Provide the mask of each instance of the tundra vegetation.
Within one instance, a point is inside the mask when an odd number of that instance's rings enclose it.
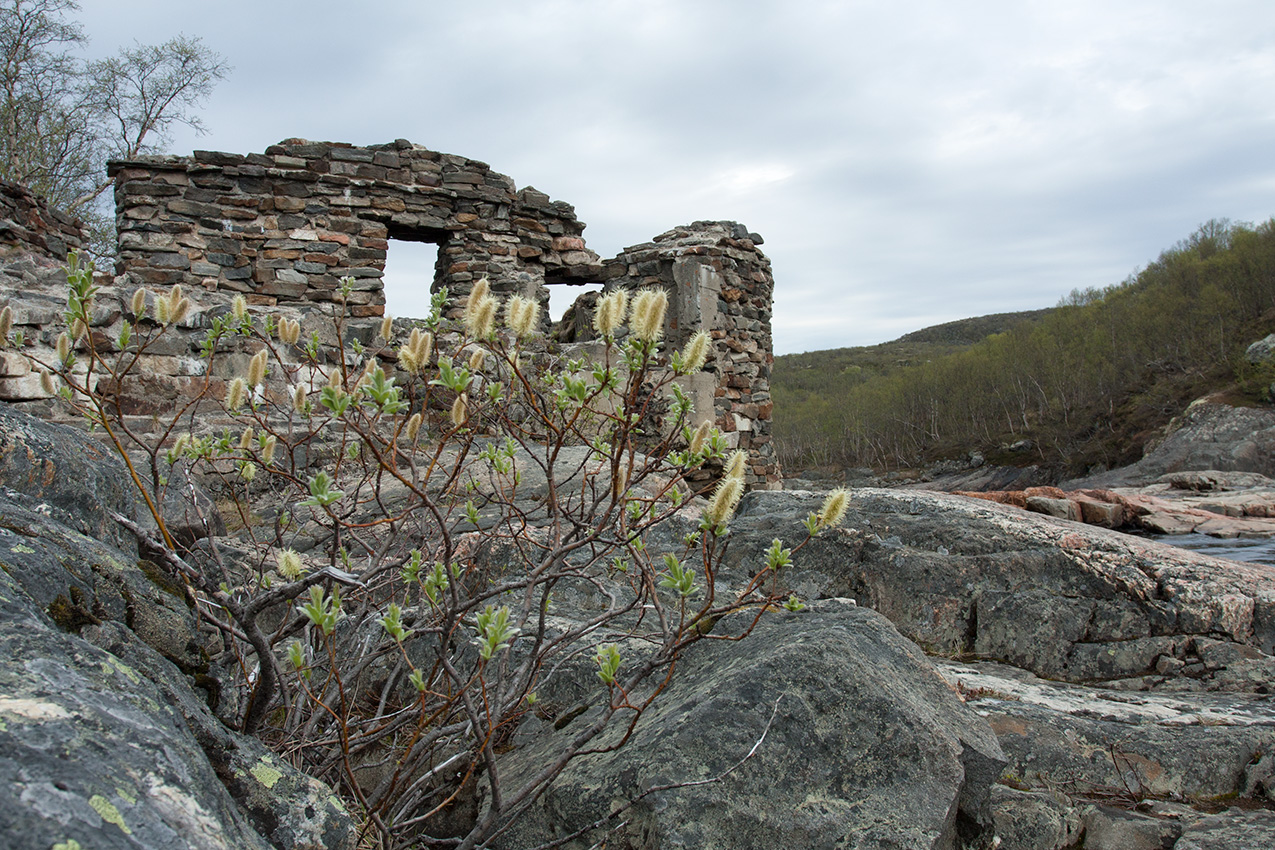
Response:
[[[1226,387],[1233,404],[1266,402],[1275,372],[1245,361],[1245,346],[1275,330],[1275,219],[1255,226],[1212,220],[1122,283],[1102,289],[1075,290],[1056,307],[1042,313],[1001,316],[991,327],[957,323],[879,346],[777,357],[772,382],[777,406],[776,439],[782,463],[789,469],[820,465],[897,469],[913,467],[979,450],[993,462],[1045,464],[1059,477],[1081,474],[1096,466],[1113,467],[1136,461],[1147,439],[1195,398]],[[1005,452],[1004,446],[1030,440],[1031,454]]]
[[[291,763],[332,784],[361,821],[366,846],[489,847],[573,759],[621,745],[674,675],[679,656],[698,641],[743,639],[770,606],[804,607],[782,591],[781,573],[805,541],[757,553],[750,579],[724,592],[714,580],[732,515],[743,490],[744,452],[732,452],[711,422],[691,428],[692,405],[676,381],[703,368],[711,341],[703,331],[671,355],[660,350],[667,296],[664,290],[614,291],[601,298],[594,321],[601,340],[596,360],[574,359],[534,346],[539,305],[516,295],[501,304],[481,281],[452,320],[445,290],[436,294],[429,317],[411,324],[385,319],[374,345],[351,341],[342,297],[332,304],[334,353],[290,319],[254,314],[241,295],[211,321],[201,353],[209,376],[230,346],[255,353],[229,382],[204,377],[202,389],[142,434],[115,399],[139,374],[139,359],[189,316],[193,303],[180,289],[134,291],[117,339],[90,332],[96,289],[91,265],[71,256],[66,320],[51,362],[39,363],[42,380],[116,447],[150,511],[150,524],[120,519],[139,536],[144,554],[179,578],[208,631],[208,652],[225,676],[218,709],[223,718],[266,741]],[[242,528],[234,539],[177,534],[165,509],[193,474],[211,485]],[[529,713],[569,732],[560,751],[531,775],[506,776],[500,759]],[[807,540],[840,521],[847,504],[840,490],[807,519]],[[720,480],[704,501],[690,492],[684,478],[707,463],[721,466]],[[572,706],[541,696],[566,681],[585,697]],[[5,344],[19,346],[7,310],[0,318]],[[601,732],[619,726],[619,743],[602,744]]]

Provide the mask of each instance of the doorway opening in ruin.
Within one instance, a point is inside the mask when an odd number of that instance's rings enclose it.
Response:
[[[431,290],[435,277],[440,245],[431,241],[390,238],[385,262],[384,287],[386,313],[397,317],[422,318],[427,316],[430,308]]]

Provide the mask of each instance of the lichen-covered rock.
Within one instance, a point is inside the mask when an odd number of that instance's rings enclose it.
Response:
[[[993,829],[987,795],[1004,762],[986,724],[966,708],[918,650],[878,614],[842,602],[828,601],[799,614],[774,613],[746,641],[703,641],[678,663],[677,676],[642,718],[626,747],[573,761],[532,812],[497,844],[514,849],[561,837],[604,816],[653,786],[713,781],[655,792],[602,828],[564,846],[586,848],[615,827],[607,845],[668,850],[675,848],[924,848],[991,847]],[[506,757],[506,767],[516,775],[535,771],[589,713]],[[723,777],[756,746],[755,754]]]
[[[1127,811],[1109,806],[1098,805],[1088,807],[1083,820],[1085,850],[1162,850],[1172,846],[1183,831],[1181,825],[1175,821]]]
[[[134,543],[110,516],[114,512],[137,518],[138,499],[135,488],[122,463],[102,443],[73,428],[48,424],[0,401],[0,486],[22,494],[29,503],[63,524],[106,543],[129,546]]]
[[[1070,681],[1120,683],[1125,687],[1222,688],[1262,691],[1275,677],[1275,590],[1267,569],[1208,557],[1095,527],[1059,521],[980,500],[922,491],[854,490],[843,528],[823,533],[802,550],[784,580],[801,598],[852,597],[884,614],[905,635],[940,656],[970,655],[1007,662],[1045,677]],[[819,494],[753,492],[742,501],[727,546],[724,578],[752,576],[770,539],[800,540],[803,518],[821,504]]]
[[[1058,792],[1043,790],[1028,791],[997,784],[992,789],[991,802],[999,850],[1052,850],[1076,846],[1082,831],[1080,816],[1072,808],[1070,799]]]
[[[327,787],[288,766],[255,740],[233,733],[211,714],[205,699],[216,697],[216,683],[203,673],[207,665],[182,587],[152,565],[106,542],[120,537],[105,526],[110,511],[131,508],[127,494],[110,488],[111,460],[76,451],[77,433],[8,412],[10,452],[7,485],[0,495],[0,797],[0,847],[43,850],[74,838],[82,847],[351,848],[354,840],[348,816]],[[91,488],[101,485],[102,497],[94,501]],[[52,470],[48,478],[33,473],[41,468]]]
[[[178,713],[151,682],[112,654],[58,631],[24,596],[7,574],[0,573],[0,691],[0,835],[12,850],[43,850],[70,839],[93,849],[119,847],[266,848],[270,846],[245,821]]]
[[[987,719],[999,737],[1013,781],[1035,788],[1069,787],[1078,794],[1119,794],[1156,797],[1199,802],[1259,790],[1260,756],[1275,749],[1275,704],[1266,696],[1232,693],[1131,693],[1042,680],[1026,672],[998,664],[947,662],[938,668],[966,697],[969,705]]]
[[[1267,811],[1246,812],[1232,809],[1218,815],[1203,819],[1186,828],[1182,836],[1173,846],[1173,850],[1238,850],[1242,848],[1266,848],[1275,847],[1275,812]]]
[[[348,850],[354,845],[349,817],[344,807],[328,786],[295,769],[256,739],[231,732],[210,710],[201,697],[176,670],[119,624],[108,623],[83,629],[83,638],[108,651],[153,684],[181,717],[219,779],[249,824],[276,847],[291,850]]]

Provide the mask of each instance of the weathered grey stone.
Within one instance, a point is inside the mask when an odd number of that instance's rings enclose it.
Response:
[[[244,820],[178,714],[151,683],[113,655],[58,631],[24,598],[21,590],[6,574],[0,572],[0,652],[6,660],[0,667],[0,834],[13,850],[42,850],[72,839],[89,848],[186,846],[204,848],[270,847]]]
[[[1275,706],[1267,696],[1211,693],[1131,693],[1046,681],[1006,665],[948,662],[939,669],[994,728],[1008,761],[1007,774],[1017,782],[1036,788],[1069,787],[1076,794],[1122,794],[1136,799],[1150,796],[1202,802],[1247,791],[1259,757],[1275,748]]]
[[[326,787],[300,774],[257,742],[227,731],[203,702],[218,696],[182,586],[158,568],[81,532],[85,528],[106,541],[120,537],[101,527],[112,509],[127,513],[132,509],[118,465],[90,451],[97,446],[78,433],[1,409],[10,441],[0,466],[7,478],[0,500],[0,790],[0,831],[6,848],[40,850],[74,839],[84,847],[243,847],[352,848],[355,838],[347,815]],[[43,475],[32,475],[34,450],[47,450]],[[191,688],[190,675],[200,684],[201,694]]]
[[[1084,845],[1087,850],[1170,850],[1182,832],[1182,827],[1174,821],[1147,816],[1107,806],[1091,806],[1085,813],[1083,821],[1084,833]]]
[[[98,441],[73,428],[48,424],[5,404],[0,404],[0,486],[19,491],[45,508],[49,515],[80,532],[108,542],[124,545],[132,544],[111,517],[113,511],[137,518],[137,495],[123,465]]]
[[[1249,363],[1256,364],[1268,362],[1275,358],[1275,334],[1271,334],[1249,345],[1245,352],[1245,358]]]
[[[1275,477],[1275,411],[1265,408],[1237,407],[1201,398],[1192,403],[1185,412],[1170,422],[1162,439],[1149,443],[1142,459],[1132,465],[1064,484],[1067,489],[1140,485],[1151,483],[1165,474],[1183,471],[1206,470],[1259,473],[1268,477]]]
[[[991,847],[993,829],[988,794],[1002,766],[998,747],[983,721],[966,710],[917,649],[876,613],[830,600],[799,614],[769,614],[746,642],[699,642],[678,664],[678,675],[644,716],[624,749],[575,760],[529,815],[497,843],[506,848],[527,847],[585,826],[653,786],[713,779],[737,763],[757,744],[755,754],[718,782],[655,792],[624,813],[618,835],[604,841],[635,847],[685,848],[866,847],[930,848]],[[506,758],[514,776],[539,769],[548,754],[576,732],[573,723]],[[601,839],[611,824],[564,846],[582,849]]]
[[[1184,655],[1198,637],[1218,640],[1247,650],[1193,679],[1175,679],[1175,686],[1257,689],[1262,678],[1275,675],[1275,662],[1264,649],[1275,640],[1275,621],[1267,621],[1269,574],[1263,569],[1191,553],[1103,529],[1070,524],[980,500],[918,491],[854,490],[844,528],[826,532],[805,546],[784,580],[801,597],[849,596],[885,614],[904,634],[938,655],[972,654],[1009,661],[1046,677],[1077,681],[1115,681],[1155,675],[1158,655]],[[727,576],[747,577],[757,569],[756,559],[772,538],[800,539],[804,517],[821,506],[821,494],[753,492],[741,503],[725,553]]]
[[[1057,499],[1038,496],[1033,496],[1026,499],[1026,506],[1028,510],[1057,518],[1078,521],[1082,520],[1078,506],[1068,499]]]
[[[1231,850],[1267,848],[1275,847],[1275,811],[1256,811],[1248,812],[1232,809],[1223,813],[1199,821],[1185,829],[1182,836],[1173,846],[1173,850]]]
[[[1027,791],[996,784],[992,788],[991,803],[999,850],[1055,850],[1075,846],[1082,832],[1080,817],[1071,806],[1071,801],[1062,793],[1047,791]]]

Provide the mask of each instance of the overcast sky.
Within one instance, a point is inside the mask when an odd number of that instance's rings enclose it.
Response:
[[[1211,217],[1260,223],[1275,214],[1275,4],[1268,0],[1048,0],[817,2],[813,0],[412,0],[275,2],[271,0],[83,0],[81,15],[98,56],[131,42],[158,43],[179,32],[200,37],[235,67],[201,111],[209,134],[176,133],[170,148],[255,152],[288,137],[370,144],[402,139],[488,162],[496,170],[576,206],[589,246],[605,258],[677,225],[700,219],[735,219],[763,235],[776,278],[774,329],[777,353],[876,343],[931,324],[982,314],[1051,306],[1072,289],[1116,284]],[[410,262],[392,248],[386,283],[393,312],[412,316]]]

